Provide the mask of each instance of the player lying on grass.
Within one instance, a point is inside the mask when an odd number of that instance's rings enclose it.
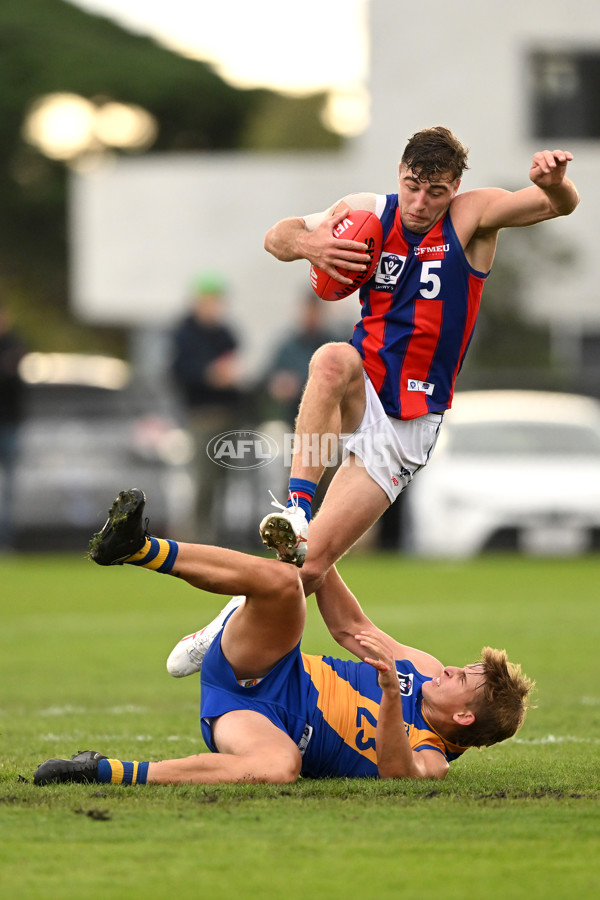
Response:
[[[358,662],[302,653],[300,646],[306,615],[306,601],[297,567],[217,547],[179,543],[147,536],[142,525],[145,496],[135,489],[118,494],[103,530],[91,540],[90,555],[99,565],[131,564],[180,577],[193,587],[234,597],[217,620],[205,629],[206,644],[196,646],[196,658],[189,659],[189,641],[181,641],[170,656],[170,664],[177,656],[182,667],[201,669],[201,729],[210,753],[153,762],[125,762],[89,750],[76,754],[71,760],[51,759],[39,766],[33,778],[37,785],[63,781],[160,784],[252,782],[294,782],[300,775],[316,777],[444,778],[451,762],[472,746],[486,746],[512,736],[522,724],[532,683],[498,650],[484,648],[480,661],[463,667],[445,666],[428,653],[398,643],[371,623],[333,567],[319,591],[319,605],[334,635],[360,658]]]

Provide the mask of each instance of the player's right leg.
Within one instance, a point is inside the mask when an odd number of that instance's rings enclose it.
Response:
[[[310,525],[311,552],[300,574],[306,597],[314,592],[321,583],[328,569],[341,558],[369,529],[381,516],[390,505],[390,500],[382,488],[375,482],[352,454],[337,471],[328,489],[318,513]]]
[[[366,400],[362,360],[355,348],[345,343],[329,343],[318,349],[310,362],[309,376],[300,405],[296,426],[287,503],[285,507],[275,501],[273,505],[280,507],[280,511],[266,515],[258,527],[265,546],[276,551],[280,560],[301,567],[306,557],[307,549],[308,527],[311,517],[311,502],[326,465],[325,442],[327,437],[327,448],[337,460],[337,448],[329,445],[336,442],[342,432],[353,432],[359,425],[365,412]]]
[[[299,573],[306,597],[316,591],[330,568],[379,518],[389,506],[389,499],[385,493],[373,480],[352,455],[335,475],[318,514],[310,525],[311,543],[311,554]],[[229,614],[244,602],[244,597],[233,597],[213,621],[193,634],[187,635],[176,644],[167,661],[167,670],[175,677],[183,677],[199,672],[206,652]]]
[[[135,488],[120,492],[110,508],[106,522],[100,531],[93,535],[89,547],[89,557],[98,564],[104,566],[120,565],[143,547],[147,537],[143,521],[146,498],[144,492]]]
[[[181,543],[171,573],[194,587],[213,593],[246,597],[245,601],[238,606],[228,619],[221,641],[223,651],[236,676],[240,678],[262,677],[285,655],[296,646],[302,636],[306,614],[306,603],[299,572],[295,567],[283,566],[276,560],[266,559],[219,547]]]
[[[141,524],[145,500],[144,492],[132,490],[121,492],[111,507],[108,520],[102,530],[91,539],[90,557],[101,565],[129,564],[182,578],[192,586],[211,593],[246,597],[246,601],[233,613],[227,625],[222,644],[227,659],[238,678],[262,677],[299,642],[304,628],[306,603],[298,571],[294,568],[279,565],[276,560],[268,560],[220,547],[183,543],[156,538],[146,534]]]

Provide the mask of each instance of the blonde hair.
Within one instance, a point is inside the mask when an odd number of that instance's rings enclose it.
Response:
[[[527,710],[530,706],[530,694],[536,683],[521,673],[521,666],[508,661],[506,651],[483,647],[478,665],[482,666],[484,676],[480,687],[476,690],[475,701],[471,710],[475,716],[475,721],[470,725],[462,727],[456,737],[457,743],[464,747],[476,747],[489,746],[513,736],[523,724]]]

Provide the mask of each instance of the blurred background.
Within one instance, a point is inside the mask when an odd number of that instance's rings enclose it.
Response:
[[[119,488],[137,485],[147,491],[152,528],[183,539],[212,540],[258,552],[257,524],[269,505],[268,488],[283,494],[287,478],[280,450],[292,423],[310,354],[327,339],[345,339],[358,315],[357,296],[336,304],[314,303],[305,262],[280,265],[262,249],[264,233],[278,218],[323,209],[343,194],[356,190],[395,191],[398,159],[409,136],[427,125],[447,124],[472,151],[463,187],[526,187],[531,154],[542,147],[571,149],[575,157],[569,171],[583,199],[572,217],[502,235],[446,435],[431,462],[363,546],[419,554],[464,556],[506,548],[534,554],[592,553],[600,548],[600,319],[596,210],[599,204],[600,118],[600,9],[594,0],[505,2],[499,15],[484,4],[430,0],[425,17],[400,0],[306,0],[301,9],[265,0],[239,2],[104,0],[4,0],[0,7],[0,177],[2,192],[0,259],[0,547],[2,551],[65,550],[83,552]],[[232,430],[259,433],[277,449],[265,467],[216,466],[201,449],[212,436]]]

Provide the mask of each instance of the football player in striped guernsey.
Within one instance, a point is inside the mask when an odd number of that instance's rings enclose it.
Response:
[[[327,570],[373,525],[428,460],[435,446],[445,412],[452,403],[455,382],[472,338],[484,284],[492,266],[501,228],[527,226],[572,213],[579,201],[578,192],[566,173],[573,154],[560,149],[535,152],[529,172],[530,185],[514,192],[491,187],[460,192],[461,177],[467,166],[467,150],[447,127],[432,127],[414,134],[407,143],[399,166],[397,190],[390,194],[358,193],[347,195],[323,212],[279,221],[266,233],[265,248],[280,261],[305,259],[320,270],[347,283],[337,270],[361,271],[370,263],[363,244],[337,237],[335,229],[351,209],[366,209],[381,218],[384,245],[375,271],[359,291],[361,316],[348,343],[329,343],[314,353],[298,415],[287,502],[263,518],[260,527],[261,539],[284,561],[303,567],[302,579],[307,595],[317,587]],[[342,463],[309,530],[311,502],[327,461],[323,451],[342,435],[349,436],[342,443]]]

